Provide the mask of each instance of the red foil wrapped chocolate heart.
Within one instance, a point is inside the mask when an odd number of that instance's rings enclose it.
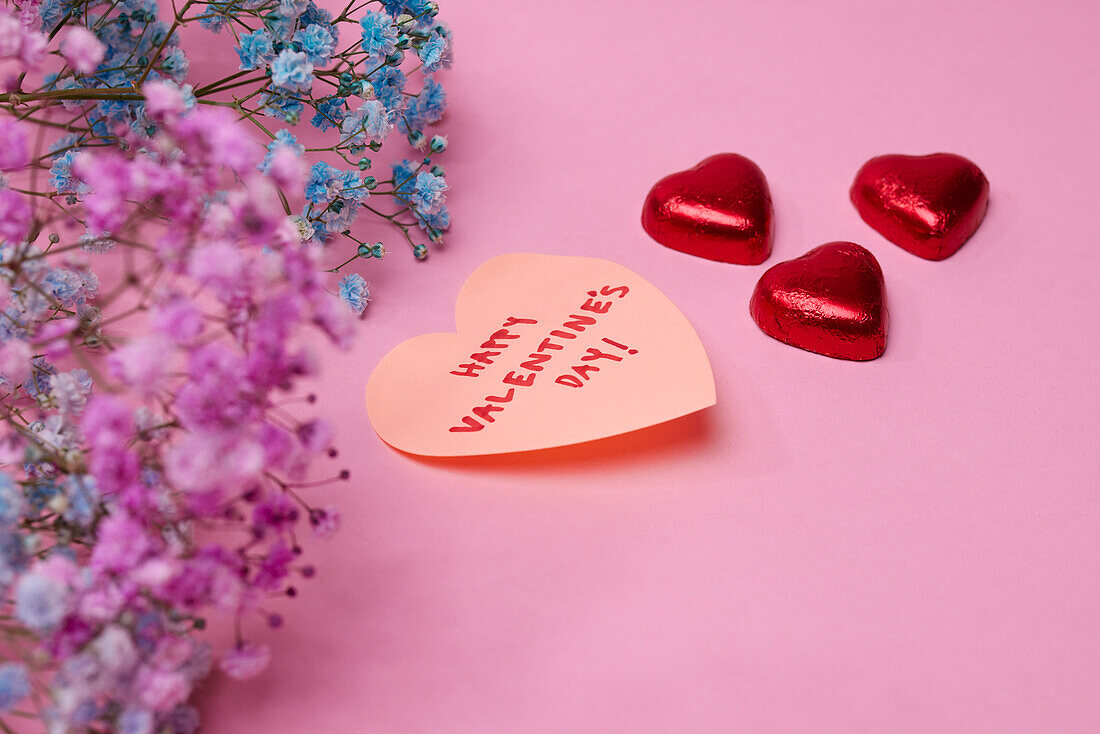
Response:
[[[985,214],[989,196],[989,184],[981,169],[965,158],[947,152],[923,156],[885,155],[871,159],[859,170],[850,192],[851,199],[862,218],[887,239],[912,253],[929,260],[942,260],[956,252],[976,231]]]
[[[764,333],[787,344],[831,357],[853,360],[871,360],[881,355],[885,348],[888,323],[883,274],[875,257],[865,248],[851,242],[832,242],[816,248],[796,259],[777,264],[766,271],[757,283],[750,302],[750,314]]]
[[[651,189],[645,201],[642,214],[642,226],[653,239],[672,249],[720,262],[750,265],[760,264],[770,256],[773,234],[773,207],[766,179],[758,166],[745,157],[730,152],[709,157],[691,169],[672,174],[658,181]]]

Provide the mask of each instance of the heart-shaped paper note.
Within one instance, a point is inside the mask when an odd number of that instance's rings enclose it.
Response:
[[[944,152],[925,156],[885,155],[871,159],[859,170],[850,192],[850,197],[862,218],[887,239],[912,253],[929,260],[942,260],[956,252],[976,231],[985,215],[989,196],[989,182],[976,164],[960,156]]]
[[[709,157],[690,169],[666,176],[653,186],[644,203],[642,217],[643,228],[653,239],[672,249],[720,262],[753,265],[764,262],[771,253],[773,230],[773,206],[767,182],[761,169],[747,158],[731,152]]]
[[[410,453],[432,456],[472,456],[550,448],[603,438],[658,424],[712,406],[716,401],[714,380],[706,353],[692,326],[674,304],[655,287],[631,270],[603,259],[532,254],[506,254],[487,261],[468,278],[458,297],[456,308],[457,333],[424,334],[401,343],[384,358],[372,374],[367,387],[367,414],[380,437],[394,447]]]
[[[852,360],[869,360],[879,357],[885,349],[888,321],[883,274],[877,261],[868,250],[851,242],[832,242],[814,249],[799,258],[775,265],[762,275],[750,300],[750,313],[760,328],[769,336],[796,347],[828,356]]]

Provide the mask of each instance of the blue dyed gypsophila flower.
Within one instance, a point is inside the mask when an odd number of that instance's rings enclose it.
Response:
[[[315,204],[321,204],[337,196],[339,192],[335,187],[340,179],[340,171],[327,163],[320,161],[313,164],[310,169],[308,178],[305,185],[305,196],[307,200]]]
[[[403,160],[392,164],[393,183],[395,192],[399,195],[399,198],[406,198],[412,194],[416,172],[418,167],[417,165],[407,160]]]
[[[275,58],[271,65],[271,79],[273,85],[289,91],[309,92],[313,82],[313,67],[305,53],[284,49]]]
[[[388,135],[393,127],[393,122],[390,114],[380,100],[368,100],[361,105],[358,110],[346,116],[341,125],[342,139],[353,146],[363,147],[367,142],[382,142]]]
[[[241,36],[239,45],[236,49],[240,62],[239,69],[244,70],[252,70],[267,66],[274,57],[273,37],[265,30],[261,29]]]
[[[297,44],[302,52],[306,53],[309,60],[314,66],[322,66],[328,64],[336,47],[336,40],[330,29],[318,24],[311,24],[295,33],[292,40]]]
[[[132,102],[123,100],[104,100],[97,104],[92,115],[98,122],[109,121],[114,124],[119,124],[130,126],[137,118],[138,108]]]
[[[433,34],[431,38],[418,49],[418,55],[423,64],[424,71],[428,73],[436,71],[444,64],[448,47],[448,40],[440,34]]]
[[[54,268],[47,273],[41,282],[41,286],[64,306],[69,307],[78,305],[86,301],[89,295],[94,295],[98,290],[98,278],[88,271],[79,271],[63,268]]]
[[[406,100],[402,93],[405,88],[407,80],[405,74],[395,67],[384,67],[371,76],[371,84],[375,97],[383,102],[388,109],[398,111],[402,110],[406,104]]]
[[[80,146],[82,142],[82,135],[73,133],[59,138],[49,145],[49,153],[58,155]]]
[[[261,97],[261,104],[263,112],[266,116],[282,120],[291,124],[295,124],[299,121],[303,107],[302,102],[294,97],[283,94],[271,93],[264,93]]]
[[[198,21],[201,27],[214,33],[220,33],[221,29],[230,23],[231,17],[228,7],[229,4],[222,4],[215,2],[207,2],[205,6],[204,10]]]
[[[100,497],[94,477],[88,474],[67,476],[63,486],[68,502],[67,506],[63,513],[64,519],[75,524],[86,526],[94,520]]]
[[[128,709],[121,714],[118,719],[117,730],[118,734],[146,734],[155,731],[155,718],[152,712],[144,709]]]
[[[410,100],[404,112],[398,119],[398,127],[401,132],[406,134],[412,130],[421,130],[425,125],[438,122],[441,118],[446,108],[446,96],[443,86],[429,77],[425,82],[421,92]]]
[[[14,582],[18,575],[24,571],[27,565],[27,550],[24,543],[24,537],[10,528],[0,528],[0,590],[6,591]]]
[[[294,135],[289,130],[281,129],[275,133],[275,138],[267,147],[267,152],[264,158],[258,167],[260,171],[266,174],[269,172],[273,161],[276,154],[280,148],[288,148],[300,157],[304,154],[304,145],[300,144]]]
[[[446,94],[443,86],[431,78],[427,78],[421,92],[417,97],[418,105],[427,122],[432,123],[437,122],[442,116],[446,108]]]
[[[297,19],[306,9],[308,0],[279,0],[279,14],[284,17],[292,19]]]
[[[41,480],[28,487],[27,497],[28,505],[34,513],[41,513],[49,503],[61,494],[60,488],[51,480]]]
[[[394,52],[396,48],[398,37],[398,29],[391,14],[379,11],[367,11],[359,21],[362,28],[362,35],[361,46],[368,56],[375,58],[383,57]]]
[[[326,241],[333,235],[347,229],[358,215],[360,210],[358,204],[370,194],[356,171],[342,171],[324,162],[317,162],[311,167],[305,188],[305,196],[309,202],[302,216],[315,227],[315,232],[321,241]]]
[[[347,114],[345,106],[345,99],[341,97],[326,97],[316,105],[317,112],[309,122],[322,131],[326,131],[341,124]]]
[[[24,497],[21,486],[15,482],[6,474],[0,473],[0,525],[14,525],[21,517],[24,505]]]
[[[420,228],[426,231],[431,240],[437,242],[442,239],[441,233],[449,229],[450,223],[450,214],[445,204],[440,206],[433,212],[427,214],[416,212],[416,216],[417,222]]]
[[[186,79],[189,68],[189,61],[183,51],[178,48],[171,48],[162,53],[160,64],[160,68],[167,73],[178,83],[183,83]]]
[[[72,170],[72,163],[78,152],[72,150],[68,150],[53,161],[50,170],[49,184],[60,194],[85,194],[89,191],[87,185],[77,180],[74,176]]]
[[[359,175],[353,171],[342,171],[323,162],[317,162],[309,170],[309,178],[306,183],[306,198],[315,204],[332,199],[347,199],[353,201],[359,201],[366,198],[367,192]]]
[[[370,299],[369,289],[366,282],[362,276],[356,273],[350,273],[342,278],[339,282],[339,298],[355,313],[360,314],[364,311]]]
[[[63,77],[50,82],[46,87],[51,90],[82,89],[86,87],[80,81],[73,77]],[[62,107],[67,110],[75,112],[85,106],[86,103],[76,100],[63,100]],[[104,78],[108,76],[101,73],[98,78]],[[89,83],[89,78],[84,78],[85,83]],[[56,150],[56,143],[50,147]],[[68,138],[77,136],[64,136]]]
[[[64,14],[60,0],[45,0],[39,8],[39,13],[41,17],[41,33],[48,35],[54,30]]]
[[[24,382],[23,388],[29,394],[33,396],[37,396],[41,394],[48,394],[50,387],[49,381],[51,376],[56,374],[56,368],[42,357],[35,357],[32,361],[32,366],[31,373]]]
[[[443,177],[431,173],[427,171],[422,171],[417,174],[410,199],[413,206],[423,214],[430,214],[442,206],[445,199],[445,191],[449,188]]]
[[[57,406],[58,410],[66,414],[76,414],[82,412],[92,391],[92,381],[89,372],[82,368],[71,370],[50,376],[50,397]]]
[[[8,712],[29,695],[31,690],[30,679],[26,667],[21,664],[13,662],[0,664],[0,712]]]
[[[407,14],[414,17],[421,17],[429,15],[430,4],[430,0],[383,0],[383,5],[390,14],[396,16],[402,14]]]
[[[15,617],[30,629],[41,631],[46,631],[57,626],[66,615],[67,593],[65,588],[60,582],[39,573],[28,573],[21,578],[15,588]]]
[[[295,18],[281,15],[277,13],[273,13],[265,17],[265,26],[275,38],[285,43],[288,41],[296,26]]]
[[[145,15],[155,17],[158,10],[158,5],[156,0],[124,0],[119,5],[128,13],[133,14],[139,11]]]
[[[307,27],[314,24],[319,25],[330,31],[333,36],[334,42],[338,42],[339,38],[339,30],[337,26],[333,24],[334,17],[330,12],[318,6],[313,0],[309,0],[304,11],[299,18],[299,25],[302,27]]]

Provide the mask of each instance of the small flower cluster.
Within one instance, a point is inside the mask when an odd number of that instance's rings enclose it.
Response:
[[[335,131],[338,140],[326,147],[309,149],[335,155],[347,168],[340,168],[322,160],[314,163],[307,180],[301,226],[312,238],[325,243],[341,235],[363,245],[348,232],[353,221],[364,211],[389,221],[401,230],[418,261],[427,258],[428,244],[414,241],[412,234],[419,227],[429,242],[440,243],[451,222],[444,195],[448,187],[443,168],[432,158],[448,147],[443,135],[428,136],[424,129],[442,119],[447,97],[435,73],[451,64],[451,32],[437,17],[437,4],[424,0],[378,0],[361,4],[351,3],[336,18],[310,1],[282,0],[273,11],[267,4],[247,11],[234,0],[208,3],[200,21],[215,32],[227,27],[239,36],[237,53],[244,78],[231,83],[252,90],[235,98],[242,109],[294,124],[307,112],[312,126],[322,132]],[[391,167],[391,176],[382,180],[367,174],[375,162],[365,154],[377,154],[395,129],[406,137],[410,145],[425,154],[414,163],[405,160]],[[355,8],[364,8],[355,27],[358,36],[340,52],[340,29]],[[285,147],[301,147],[294,135],[280,132],[271,139],[269,153]],[[366,201],[373,196],[391,197],[393,205],[387,213]],[[339,270],[360,256],[358,252],[333,270]],[[343,282],[357,284],[363,278],[353,274]],[[347,303],[360,312],[362,302],[352,299]],[[428,196],[406,195],[414,188]]]
[[[148,79],[176,84],[183,98],[181,113],[201,104],[227,107],[269,141],[264,172],[275,152],[285,147],[304,153],[307,149],[289,128],[307,116],[310,126],[329,138],[307,150],[330,161],[317,160],[303,190],[284,192],[288,201],[302,201],[299,227],[311,240],[325,244],[347,240],[357,253],[360,242],[350,229],[360,215],[389,222],[399,231],[418,260],[426,259],[431,243],[440,243],[451,222],[445,202],[445,171],[435,158],[447,148],[446,136],[425,132],[442,119],[447,99],[436,73],[451,64],[451,32],[438,18],[438,5],[427,0],[369,0],[363,4],[349,3],[337,17],[310,0],[251,1],[225,0],[188,0],[168,19],[160,19],[155,0],[22,0],[22,22],[12,13],[11,40],[0,27],[0,54],[9,46],[22,61],[39,63],[47,48],[34,39],[60,37],[56,53],[65,63],[32,90],[21,77],[9,77],[2,101],[21,103],[17,115],[33,118],[57,106],[74,114],[65,134],[51,144],[50,186],[59,194],[81,195],[70,172],[74,154],[80,149],[114,144],[119,125],[139,135],[149,135],[156,127],[140,89]],[[180,28],[195,23],[233,42],[240,66],[224,78],[196,87],[187,83],[189,62],[180,45]],[[402,134],[417,157],[388,165],[389,177],[370,175],[374,158],[395,132]],[[336,273],[358,259],[354,254],[330,270]],[[341,31],[356,35],[340,45]],[[42,31],[24,40],[28,30]]]
[[[302,558],[302,534],[326,537],[339,525],[339,512],[309,500],[311,465],[336,454],[325,419],[303,415],[296,384],[317,372],[311,331],[343,348],[371,296],[362,274],[346,273],[332,293],[326,276],[357,260],[381,259],[387,248],[356,239],[350,228],[362,211],[386,219],[403,231],[417,260],[427,256],[427,245],[410,237],[419,228],[435,243],[449,226],[443,171],[432,158],[446,149],[447,138],[422,132],[442,115],[445,97],[433,74],[449,63],[450,36],[433,3],[416,0],[372,0],[353,21],[354,2],[335,18],[309,0],[186,2],[162,21],[153,0],[24,0],[15,7],[0,5],[0,492],[0,630],[6,647],[0,667],[0,730],[9,730],[5,716],[39,717],[49,732],[191,733],[199,726],[188,695],[214,665],[235,679],[262,671],[270,650],[244,636],[249,618],[279,627],[271,599],[296,595],[298,582],[315,572]],[[179,28],[192,22],[235,39],[240,68],[201,87],[188,83],[188,63],[179,42]],[[370,158],[396,128],[424,158],[394,162],[385,181],[369,176]],[[338,131],[335,144],[308,148],[286,127],[271,131],[264,115],[293,126],[307,106],[319,131]],[[237,642],[228,650],[211,650],[200,633],[212,613],[235,620]],[[354,255],[326,271],[327,252],[338,235],[354,243]],[[419,91],[411,91],[402,65],[408,55],[424,78]],[[340,51],[339,27],[355,25],[355,42]],[[389,213],[367,202],[378,194],[390,197]],[[309,153],[329,154],[331,162],[306,160]]]

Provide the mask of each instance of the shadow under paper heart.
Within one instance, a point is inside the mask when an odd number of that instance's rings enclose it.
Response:
[[[430,457],[399,452],[420,463],[449,469],[504,470],[557,470],[565,472],[598,467],[611,468],[618,464],[635,464],[640,460],[659,458],[666,459],[676,455],[696,452],[715,438],[714,420],[708,408],[673,420],[611,437],[555,448],[477,456],[451,457]]]

